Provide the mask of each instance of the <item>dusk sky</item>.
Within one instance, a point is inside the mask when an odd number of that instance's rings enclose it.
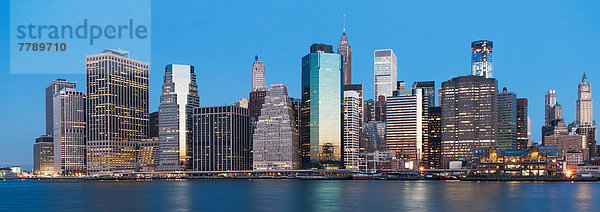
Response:
[[[600,103],[596,83],[600,83],[600,59],[596,50],[600,49],[600,2],[596,1],[515,1],[502,3],[478,1],[449,2],[445,1],[423,3],[391,1],[377,3],[358,1],[252,1],[245,2],[228,1],[152,1],[151,30],[151,55],[150,66],[150,112],[157,112],[165,66],[172,63],[195,65],[201,106],[232,104],[242,98],[247,98],[251,87],[251,68],[255,54],[265,63],[267,84],[285,83],[291,97],[300,97],[301,57],[309,53],[309,46],[314,43],[327,43],[337,48],[342,31],[342,15],[346,13],[346,30],[352,50],[352,83],[364,84],[366,99],[373,98],[373,50],[378,49],[393,49],[398,58],[398,80],[405,80],[409,86],[413,81],[434,80],[437,88],[444,81],[457,76],[470,75],[470,42],[484,39],[494,41],[494,76],[498,81],[500,91],[504,86],[521,98],[528,98],[533,140],[540,141],[544,115],[544,96],[547,90],[556,89],[566,123],[574,122],[578,83],[585,72],[592,85],[595,119],[598,118]],[[0,96],[0,165],[19,165],[28,170],[32,167],[32,149],[35,138],[45,133],[45,107],[44,86],[54,79],[61,78],[77,82],[79,91],[85,92],[85,55],[71,55],[82,59],[69,65],[80,68],[64,72],[81,74],[15,74],[10,71],[10,49],[15,45],[10,43],[9,22],[9,1],[0,1],[0,9]],[[93,45],[88,54],[98,53],[103,49],[117,49],[123,47]],[[134,49],[127,49],[133,59],[142,54]],[[30,61],[39,65],[50,61]]]

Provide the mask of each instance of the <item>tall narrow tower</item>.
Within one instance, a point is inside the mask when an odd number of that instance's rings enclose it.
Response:
[[[584,73],[582,78],[582,82],[578,86],[578,93],[576,118],[577,122],[581,125],[592,125],[593,121],[593,109],[591,91],[591,86],[588,82],[585,73]]]
[[[253,62],[252,71],[252,91],[257,91],[264,90],[266,89],[265,80],[265,67],[263,62],[258,60],[258,56],[255,56],[255,61]]]
[[[479,76],[483,76],[487,78],[493,78],[493,42],[488,40],[478,40],[480,41],[475,41],[471,43],[472,58],[471,59],[472,71],[472,75]]]
[[[348,85],[352,84],[351,79],[351,65],[351,58],[352,60],[351,52],[351,48],[348,42],[348,39],[345,32],[345,25],[344,23],[343,32],[343,33],[341,37],[340,42],[338,45],[337,53],[342,55],[343,65],[343,79],[344,85]]]
[[[374,90],[375,94],[374,98],[377,99],[381,96],[388,97],[392,96],[393,91],[397,90],[397,58],[392,49],[383,49],[379,50],[374,50]]]

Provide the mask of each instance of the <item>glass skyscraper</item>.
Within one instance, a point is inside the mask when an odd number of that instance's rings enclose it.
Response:
[[[54,130],[53,113],[54,112],[53,107],[53,96],[60,91],[65,88],[76,88],[76,84],[75,82],[67,81],[64,79],[57,79],[52,81],[52,82],[45,86],[46,104],[46,135],[52,136]]]
[[[191,147],[192,133],[192,119],[193,109],[199,106],[198,88],[196,82],[196,77],[193,66],[187,65],[170,64],[166,66],[165,71],[164,81],[159,109],[159,135],[160,139],[159,144],[160,153],[159,170],[167,171],[191,169],[191,165],[192,151]]]
[[[375,94],[374,98],[378,101],[379,96],[389,97],[393,95],[393,91],[397,90],[397,58],[392,49],[384,49],[380,50],[374,50],[374,90]]]
[[[498,94],[498,131],[496,144],[498,148],[502,150],[506,150],[515,149],[517,145],[517,105],[516,94],[508,91],[505,87],[502,92]]]
[[[301,115],[301,152],[303,160],[303,167],[308,168],[338,169],[341,165],[342,149],[341,140],[342,142],[342,119],[341,115],[343,83],[342,76],[343,76],[342,59],[340,54],[333,54],[331,45],[319,44],[315,44],[311,46],[311,52],[302,58],[302,92]]]
[[[472,75],[479,76],[483,76],[487,78],[493,78],[493,42],[486,40],[478,40],[480,41],[475,41],[471,43],[471,50],[472,54],[471,59],[472,71]]]

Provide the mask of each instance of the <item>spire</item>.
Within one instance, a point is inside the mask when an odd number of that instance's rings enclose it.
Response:
[[[255,61],[258,61],[258,56],[256,54],[255,59]]]
[[[588,84],[587,79],[585,72],[583,74],[582,80],[582,84]]]
[[[346,30],[345,25],[345,14],[343,14],[343,34],[345,37],[345,28]]]

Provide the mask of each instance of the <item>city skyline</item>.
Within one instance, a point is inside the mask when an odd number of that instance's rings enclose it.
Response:
[[[440,83],[453,77],[468,75],[470,71],[469,66],[469,43],[479,39],[488,39],[495,42],[494,75],[499,81],[498,87],[506,87],[517,94],[518,98],[524,97],[530,99],[529,110],[533,121],[531,130],[535,141],[541,141],[539,129],[543,124],[543,95],[547,89],[555,89],[560,103],[563,107],[563,115],[566,124],[575,120],[575,106],[577,84],[581,81],[581,76],[585,71],[593,88],[597,78],[594,71],[598,70],[598,65],[589,65],[585,70],[577,67],[584,65],[583,59],[574,60],[571,70],[564,72],[572,72],[569,77],[564,77],[557,69],[553,69],[556,75],[544,75],[539,73],[547,68],[539,67],[536,71],[540,80],[549,85],[539,89],[535,81],[530,84],[521,84],[532,80],[513,79],[522,74],[518,71],[510,68],[507,64],[518,64],[523,65],[524,61],[510,61],[506,55],[519,51],[514,45],[521,44],[527,39],[523,38],[516,39],[514,43],[506,42],[504,38],[494,35],[487,35],[477,34],[475,38],[456,38],[451,45],[462,44],[451,48],[437,48],[444,51],[453,51],[464,56],[454,62],[461,64],[461,68],[443,67],[444,72],[427,71],[422,75],[417,73],[420,69],[414,69],[416,65],[422,65],[426,58],[411,63],[405,56],[418,49],[410,47],[405,48],[396,41],[389,40],[388,45],[379,41],[372,44],[364,41],[360,32],[365,30],[352,15],[356,13],[348,12],[347,35],[352,44],[353,52],[353,83],[360,83],[365,85],[365,99],[372,99],[372,68],[368,68],[372,61],[372,53],[374,49],[385,48],[391,48],[398,56],[398,80],[404,80],[408,82],[420,80],[435,80],[437,88]],[[290,90],[290,97],[299,98],[299,82],[299,59],[306,51],[306,43],[319,43],[324,40],[329,44],[337,44],[341,30],[339,25],[334,24],[340,20],[332,18],[327,24],[331,32],[320,34],[317,39],[309,37],[301,38],[301,48],[292,47],[293,51],[302,52],[285,56],[288,60],[268,53],[263,54],[260,48],[249,47],[247,51],[254,51],[244,57],[230,58],[235,65],[226,65],[225,70],[238,75],[227,81],[244,86],[245,90],[235,86],[220,95],[216,95],[205,87],[211,85],[210,81],[218,81],[216,75],[211,75],[200,80],[202,87],[199,92],[202,106],[232,104],[240,98],[247,96],[250,74],[248,70],[248,63],[252,60],[254,55],[258,54],[269,68],[267,83],[284,82]],[[34,78],[28,86],[34,87],[23,91],[34,101],[31,106],[24,106],[25,100],[9,95],[7,104],[2,107],[6,112],[21,106],[34,112],[24,120],[30,121],[34,132],[25,132],[21,130],[10,130],[24,125],[19,121],[15,127],[7,126],[6,130],[10,136],[1,144],[18,142],[23,145],[10,144],[24,157],[16,157],[12,154],[7,153],[5,157],[0,158],[2,163],[16,162],[27,165],[31,159],[31,146],[33,139],[43,134],[43,115],[42,99],[35,96],[43,96],[43,85],[56,78],[62,78],[80,83],[85,82],[82,75],[7,75],[6,84],[1,87],[5,91],[13,88],[22,88],[13,84]],[[161,70],[166,64],[178,62],[188,64],[196,65],[199,73],[216,72],[222,72],[209,67],[216,64],[207,66],[202,63],[214,63],[207,59],[198,60],[184,57],[180,58],[174,57],[177,53],[155,53],[159,58],[151,60],[151,77],[150,112],[157,111],[158,106],[157,101],[160,95],[156,91],[160,88]],[[443,58],[439,65],[445,65],[451,58]],[[557,57],[550,57],[543,60],[550,63]],[[10,113],[6,120],[16,120]],[[293,62],[282,67],[289,59]],[[427,78],[426,75],[440,75],[435,77]],[[216,56],[212,58],[226,58],[223,56]],[[247,67],[239,70],[237,66]],[[90,50],[90,54],[99,52]],[[225,86],[217,86],[218,90]],[[538,90],[533,92],[528,90]]]

